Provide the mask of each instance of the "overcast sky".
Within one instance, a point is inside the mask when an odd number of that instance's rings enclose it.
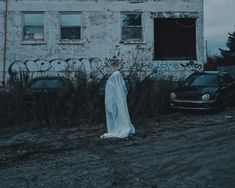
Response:
[[[205,4],[205,38],[208,42],[208,49],[210,54],[213,53],[218,52],[218,48],[225,48],[225,44],[227,40],[228,34],[228,32],[232,32],[235,31],[235,0],[204,0]]]

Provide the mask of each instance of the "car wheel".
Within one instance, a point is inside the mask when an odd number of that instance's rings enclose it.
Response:
[[[215,107],[216,111],[220,111],[224,109],[225,108],[225,104],[224,106],[223,102],[219,96],[217,98]]]

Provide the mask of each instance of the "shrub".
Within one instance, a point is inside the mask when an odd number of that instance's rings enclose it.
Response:
[[[63,97],[59,97],[52,101],[48,99],[44,99],[32,104],[25,103],[23,96],[26,84],[21,80],[14,80],[8,93],[4,88],[0,94],[0,103],[1,107],[0,112],[0,124],[9,126],[14,124],[31,123],[33,122],[37,124],[49,126],[67,126],[71,125],[75,126],[97,122],[100,123],[105,121],[105,114],[104,95],[100,95],[99,91],[99,79],[97,78],[88,79],[84,72],[77,72],[75,81],[74,79],[75,87],[72,96],[69,100],[64,100]],[[169,93],[175,88],[176,84],[172,79],[163,80],[163,79],[154,80],[154,79],[147,78],[142,81],[135,79],[128,96],[128,104],[130,113],[133,119],[139,116],[152,116],[157,113],[165,113],[169,112]]]
[[[128,101],[130,110],[130,113],[134,116],[151,116],[157,113],[165,113],[169,112],[170,107],[169,104],[169,95],[172,90],[176,87],[177,83],[171,79],[163,80],[165,79],[160,79],[156,80],[148,78],[141,81],[143,82],[138,83],[136,87],[131,91],[128,97]]]
[[[0,116],[1,121],[0,124],[3,125],[11,125],[22,122],[22,121],[24,117],[23,110],[24,112],[24,105],[22,95],[24,89],[23,88],[22,82],[16,81],[11,87],[10,89],[6,88],[1,88],[0,97],[0,107],[1,105]]]

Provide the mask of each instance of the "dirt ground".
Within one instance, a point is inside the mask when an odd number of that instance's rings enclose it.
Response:
[[[188,188],[190,187],[235,188],[235,107],[226,109],[222,112],[205,114],[193,112],[194,113],[173,113],[169,115],[157,116],[151,119],[144,119],[136,121],[132,120],[137,132],[134,136],[120,140],[115,139],[101,140],[99,136],[105,132],[105,125],[84,125],[79,127],[59,128],[48,128],[30,125],[23,127],[0,128],[0,188],[51,188],[106,187],[164,187],[169,188],[173,187]]]

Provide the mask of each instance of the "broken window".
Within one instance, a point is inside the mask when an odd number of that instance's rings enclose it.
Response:
[[[43,40],[44,38],[44,13],[24,13],[23,17],[24,21],[23,32],[23,39],[26,40]]]
[[[155,49],[154,58],[157,60],[196,60],[196,19],[192,18],[156,18],[154,24],[155,42],[154,40]]]
[[[130,13],[126,14],[123,14],[122,17],[122,40],[126,41],[127,40],[142,40],[142,25],[141,14],[139,13]]]
[[[64,13],[66,14],[61,14],[61,37],[62,41],[64,39],[73,40],[77,40],[81,39],[81,15],[78,13]]]

